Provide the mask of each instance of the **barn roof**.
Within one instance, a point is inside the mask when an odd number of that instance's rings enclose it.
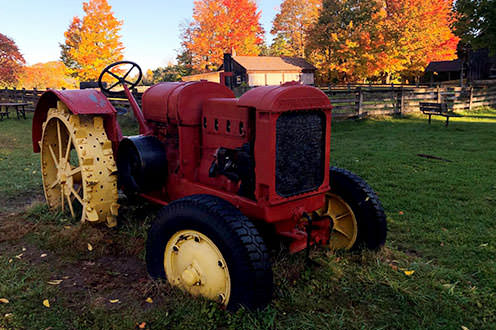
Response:
[[[460,60],[454,60],[452,61],[447,61],[431,62],[427,67],[425,71],[428,72],[454,72],[461,71],[461,67],[462,63]]]
[[[284,56],[280,57],[260,56],[233,56],[233,59],[242,66],[248,71],[298,71],[300,72],[304,70],[307,71],[315,71],[316,69],[313,65],[306,61],[305,59],[297,57],[290,57]]]

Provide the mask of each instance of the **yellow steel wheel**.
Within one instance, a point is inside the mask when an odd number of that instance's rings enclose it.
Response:
[[[101,117],[88,115],[72,115],[63,103],[58,102],[57,107],[49,110],[46,121],[43,125],[43,135],[40,143],[41,151],[41,168],[45,197],[50,208],[63,211],[69,210],[73,217],[80,216],[80,221],[105,222],[109,227],[116,226],[116,216],[118,212],[116,166],[113,157],[112,146],[106,135]]]
[[[164,255],[164,265],[168,281],[173,285],[177,286],[196,296],[200,295],[220,303],[227,306],[229,302],[231,289],[231,280],[227,264],[222,254],[216,245],[206,235],[194,230],[181,230],[174,234],[167,243]]]
[[[343,249],[348,250],[352,248],[356,241],[358,232],[358,224],[354,213],[351,207],[340,197],[331,193],[327,193],[325,206],[316,213],[323,217],[329,217],[332,222],[332,230],[330,238],[330,248],[333,250]]]

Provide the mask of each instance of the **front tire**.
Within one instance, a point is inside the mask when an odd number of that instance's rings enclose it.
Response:
[[[385,244],[387,233],[387,224],[385,212],[377,195],[371,187],[362,178],[347,170],[335,167],[330,167],[330,180],[331,190],[326,196],[327,202],[324,213],[331,218],[333,225],[333,229],[331,233],[330,245],[331,249],[342,249],[349,250],[366,248],[372,250],[376,250],[380,248]]]
[[[217,197],[208,195],[193,195],[175,201],[163,208],[149,230],[146,251],[147,272],[154,278],[167,278],[170,283],[194,295],[200,295],[220,303],[234,310],[241,305],[251,309],[263,308],[269,303],[272,295],[272,272],[268,253],[262,238],[252,223],[237,209],[229,203]]]

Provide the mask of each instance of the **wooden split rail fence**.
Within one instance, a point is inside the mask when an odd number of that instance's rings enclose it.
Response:
[[[404,113],[420,112],[419,102],[447,103],[450,111],[465,110],[471,110],[478,107],[487,106],[496,107],[496,83],[494,84],[476,85],[468,87],[419,87],[405,86],[377,87],[363,86],[353,87],[345,86],[341,87],[321,88],[329,97],[333,106],[333,114],[335,118],[347,118],[383,115],[406,114]],[[31,104],[30,108],[33,109],[44,90],[6,89],[0,89],[0,101],[19,102],[27,102]],[[111,103],[118,108],[129,108],[129,104],[123,95],[110,98]],[[142,93],[134,92],[137,102],[141,104]]]
[[[422,102],[439,103],[447,103],[449,111],[466,110],[470,110],[484,106],[496,106],[496,84],[489,85],[476,85],[468,87],[427,87],[423,88],[394,86],[390,87],[358,87],[354,88],[342,87],[323,88],[322,90],[328,95],[333,105],[333,114],[335,118],[344,118],[370,116],[400,114],[416,112],[420,112],[420,108],[419,104]]]

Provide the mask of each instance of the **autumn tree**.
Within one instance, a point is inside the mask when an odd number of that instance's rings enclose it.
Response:
[[[456,48],[458,40],[449,27],[452,23],[451,8],[454,0],[324,0],[322,12],[317,23],[312,31],[309,43],[310,57],[324,73],[324,80],[352,81],[375,80],[386,82],[417,79],[422,73],[430,61],[450,60],[456,58]]]
[[[51,88],[56,89],[66,88],[70,89],[78,87],[76,79],[67,75],[65,65],[59,61],[52,61],[45,63],[40,63],[30,66],[25,66],[22,71],[19,77],[18,86],[19,88],[34,89],[32,88],[43,89]]]
[[[297,0],[284,0],[281,4],[280,11],[276,16],[273,22],[271,33],[276,36],[271,46],[271,53],[281,55],[305,57],[305,49],[307,42],[309,33],[313,26],[317,21],[322,5],[322,0],[309,0],[305,1]]]
[[[193,14],[193,21],[184,29],[182,37],[182,47],[190,54],[193,69],[200,72],[215,69],[222,64],[223,54],[229,52],[234,49],[238,55],[259,55],[259,47],[263,42],[262,37],[264,33],[259,21],[260,13],[254,0],[195,0]]]
[[[19,75],[25,62],[24,58],[14,41],[8,37],[0,33],[0,87],[10,87],[15,86]]]
[[[322,10],[317,23],[312,28],[308,42],[308,54],[309,58],[319,70],[320,79],[326,82],[333,81],[343,81],[348,82],[362,80],[367,77],[376,75],[380,70],[381,56],[384,52],[384,38],[380,25],[385,16],[379,3],[375,1],[353,0],[324,0]]]
[[[389,39],[388,54],[401,65],[394,70],[404,77],[418,77],[423,73],[427,65],[433,61],[453,60],[457,57],[456,51],[459,40],[450,29],[453,22],[452,14],[453,0],[386,0],[385,4],[388,13],[385,28]]]
[[[83,9],[86,15],[81,19],[75,16],[68,29],[65,33],[65,43],[61,45],[61,59],[66,66],[71,74],[82,81],[87,81],[96,80],[99,76],[101,72],[106,66],[123,58],[122,52],[124,48],[119,35],[120,30],[123,23],[115,18],[114,14],[111,7],[106,0],[90,0],[87,2],[83,2]]]

